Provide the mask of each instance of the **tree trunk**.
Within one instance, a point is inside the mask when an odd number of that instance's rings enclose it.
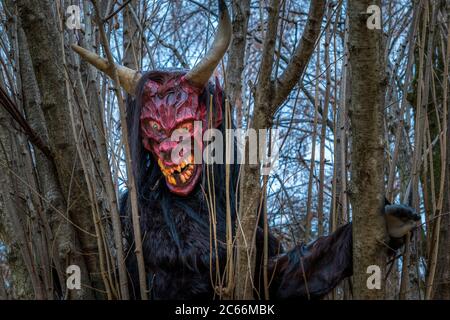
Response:
[[[133,19],[133,14],[138,14],[138,6],[136,0],[132,0],[124,9],[123,14],[123,45],[124,49],[123,60],[123,65],[134,70],[140,69],[141,56],[140,52],[139,39],[140,39],[139,35],[138,26],[134,18]]]
[[[26,231],[24,227],[24,219],[27,215],[23,198],[18,193],[18,188],[13,188],[14,184],[17,180],[15,175],[20,173],[17,167],[18,160],[17,145],[17,133],[11,126],[11,119],[1,107],[0,110],[0,222],[2,241],[7,248],[6,255],[6,259],[11,273],[8,280],[12,290],[11,296],[15,299],[42,299],[43,295],[38,277],[33,267],[31,252]],[[27,187],[23,187],[23,192],[26,192]]]
[[[54,163],[50,160],[38,150],[36,150],[36,172],[39,178],[39,186],[41,191],[47,202],[44,202],[45,211],[43,215],[48,222],[51,232],[50,238],[55,242],[53,259],[62,290],[65,291],[65,271],[68,263],[74,259],[71,256],[78,250],[72,240],[75,235],[72,225],[59,214],[67,212],[65,200],[58,179]],[[31,127],[38,132],[40,137],[48,144],[48,133],[42,109],[42,103],[39,91],[34,74],[31,58],[28,49],[25,35],[22,29],[19,27],[18,36],[20,73],[22,84],[23,107],[28,121]]]
[[[444,191],[444,200],[441,221],[439,244],[438,256],[435,285],[434,299],[441,299],[450,300],[450,215],[450,149],[447,145],[446,152],[445,184]],[[446,102],[447,106],[447,119],[442,119],[447,122],[447,132],[443,133],[447,135],[447,144],[450,140],[450,117],[448,117],[448,111],[450,108],[450,101],[448,92],[449,84],[448,82],[450,57],[450,36],[448,28],[447,31],[447,42],[446,55],[444,58],[444,72],[442,80],[443,86],[442,94],[443,96],[443,109]],[[447,19],[447,29],[450,24],[450,0],[442,1],[444,12],[446,11]]]
[[[242,75],[244,68],[244,61],[246,49],[248,24],[250,13],[250,0],[232,0],[233,18],[233,35],[231,44],[229,49],[226,73],[226,84],[225,91],[227,92],[230,103],[236,113],[236,124],[239,129],[242,125],[243,110],[242,87]]]
[[[54,156],[58,177],[69,211],[69,217],[77,227],[77,236],[81,245],[81,252],[74,253],[75,259],[70,263],[76,263],[78,259],[84,259],[88,269],[88,274],[82,274],[82,285],[83,291],[82,298],[92,297],[91,287],[103,289],[102,275],[99,264],[98,253],[98,247],[92,203],[87,192],[88,188],[81,162],[77,152],[76,142],[78,138],[74,136],[73,130],[69,129],[72,122],[69,97],[65,84],[65,76],[64,53],[57,21],[49,1],[45,0],[33,4],[28,1],[18,0],[19,15],[26,38],[38,86],[42,97],[42,108],[46,122],[49,136],[49,140]],[[72,243],[77,243],[78,239],[72,239]]]
[[[351,65],[351,102],[349,111],[351,122],[352,145],[351,156],[351,173],[352,177],[351,196],[353,212],[353,269],[354,273],[353,294],[356,299],[383,299],[385,294],[383,289],[369,289],[367,285],[368,274],[366,269],[373,264],[381,269],[381,288],[384,288],[384,276],[386,252],[384,243],[387,239],[385,223],[381,214],[384,206],[384,193],[383,114],[385,82],[382,41],[382,30],[372,30],[367,27],[366,22],[369,16],[366,12],[369,5],[375,4],[381,7],[381,1],[361,0],[362,1],[350,0],[348,4],[349,24],[349,61]]]

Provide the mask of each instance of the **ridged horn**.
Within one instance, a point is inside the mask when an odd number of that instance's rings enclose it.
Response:
[[[227,7],[224,0],[218,0],[219,10],[219,23],[217,32],[211,48],[198,64],[186,74],[185,78],[191,82],[194,86],[202,88],[206,84],[213,73],[216,67],[225,54],[231,41],[232,27],[230,18]]]
[[[116,67],[120,83],[120,84],[127,93],[131,95],[135,95],[135,90],[138,82],[142,75],[138,71],[116,64],[115,67]],[[81,58],[109,76],[111,78],[113,77],[111,68],[109,66],[109,62],[105,59],[92,52],[89,51],[77,45],[72,44],[72,48],[75,52],[79,54]]]

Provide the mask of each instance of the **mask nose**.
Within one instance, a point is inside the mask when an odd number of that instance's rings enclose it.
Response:
[[[177,142],[169,140],[164,140],[159,146],[159,152],[166,165],[170,165],[174,164],[174,162],[172,158],[172,150],[177,146]]]

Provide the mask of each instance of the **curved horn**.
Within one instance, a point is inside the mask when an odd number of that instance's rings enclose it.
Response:
[[[123,66],[115,65],[118,75],[120,84],[123,88],[128,94],[135,95],[135,90],[138,82],[142,75],[139,72]],[[96,54],[89,51],[77,45],[72,44],[72,49],[79,54],[81,58],[89,63],[99,70],[103,72],[112,78],[111,68],[109,67],[109,63],[106,59],[102,58]]]
[[[231,40],[232,30],[231,22],[226,5],[224,0],[218,0],[219,8],[219,23],[218,30],[211,48],[198,64],[186,74],[185,78],[191,82],[194,85],[201,88],[206,84],[217,66],[227,50]]]

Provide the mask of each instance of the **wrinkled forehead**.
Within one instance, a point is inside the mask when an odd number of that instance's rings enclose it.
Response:
[[[198,101],[202,91],[191,85],[185,80],[183,75],[172,76],[172,77],[166,75],[147,80],[143,86],[143,90],[141,114],[141,121],[145,121],[152,120],[157,122],[165,129],[170,130],[179,123],[191,120],[202,120],[206,112],[205,106]]]

